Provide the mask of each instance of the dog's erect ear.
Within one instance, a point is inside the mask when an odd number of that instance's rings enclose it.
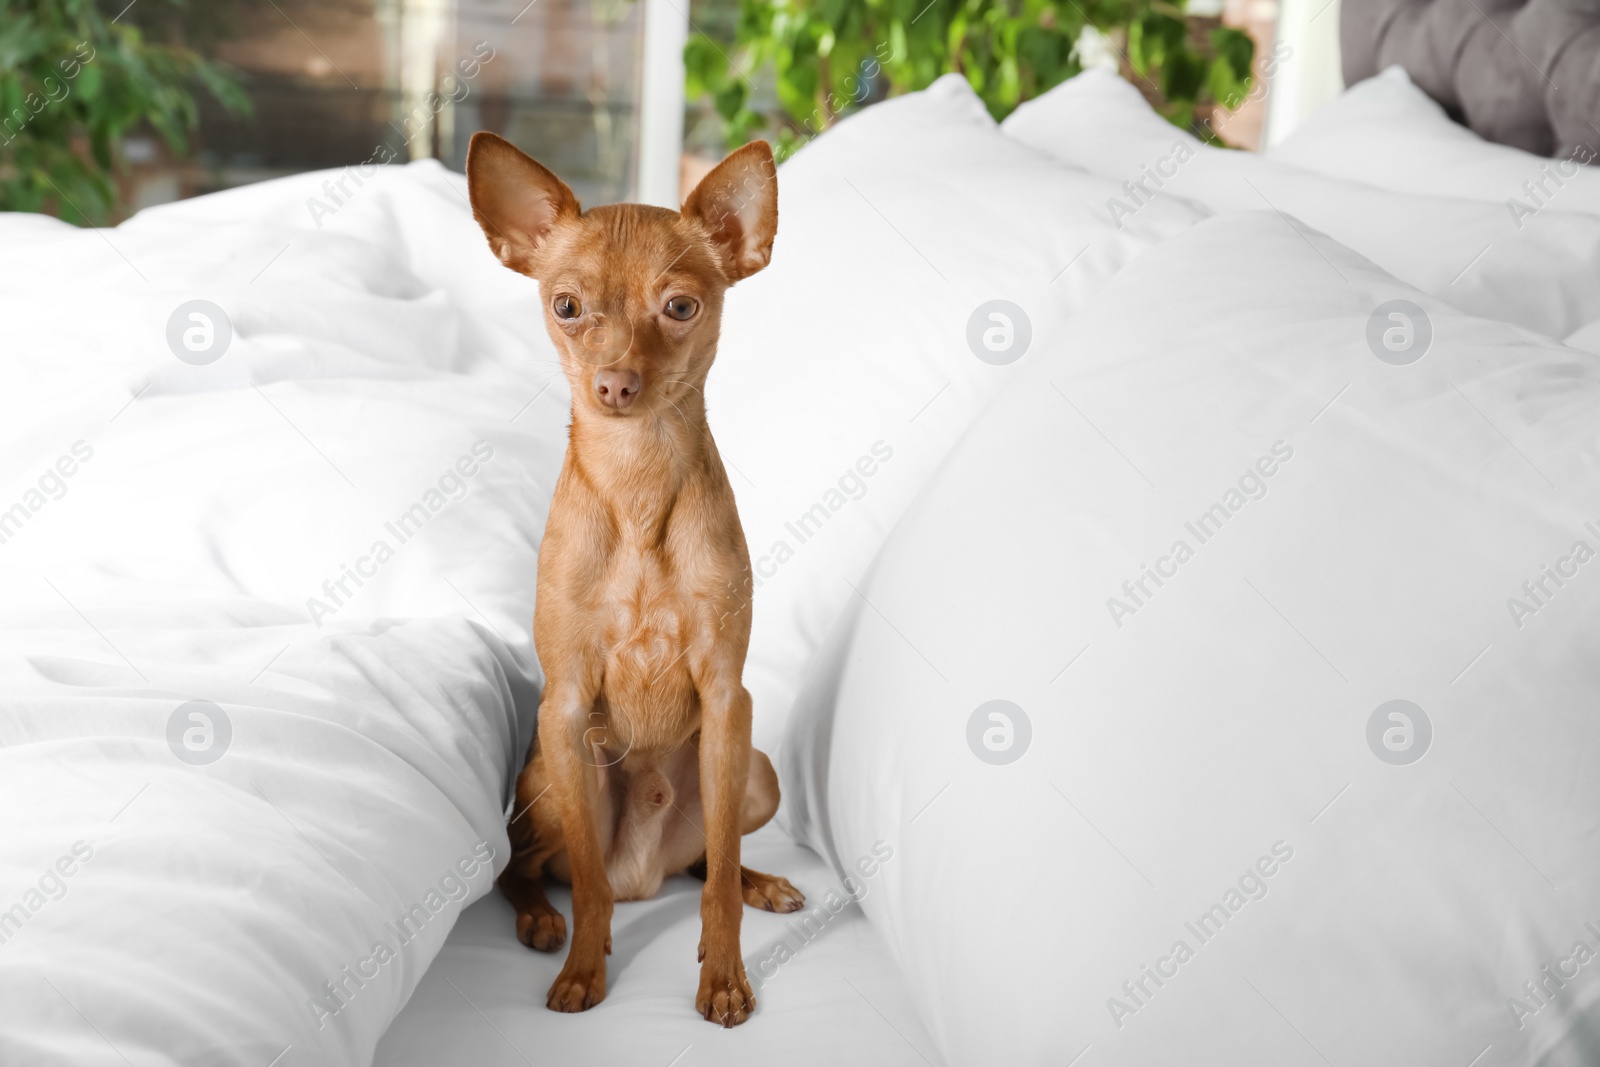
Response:
[[[509,268],[536,277],[537,253],[557,219],[577,216],[581,207],[571,190],[554,174],[501,137],[487,132],[478,132],[471,139],[466,166],[472,210],[497,257]]]
[[[770,146],[764,141],[755,141],[733,152],[706,176],[683,203],[682,214],[699,220],[707,227],[722,256],[724,269],[732,283],[758,272],[769,263],[778,220],[776,168]]]

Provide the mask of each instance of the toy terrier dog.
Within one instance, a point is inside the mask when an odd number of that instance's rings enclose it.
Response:
[[[544,320],[572,392],[570,438],[539,553],[534,639],[547,678],[534,741],[517,783],[512,859],[499,884],[516,909],[519,941],[552,952],[566,940],[565,921],[542,891],[545,874],[572,886],[573,936],[567,959],[547,996],[549,1009],[583,1012],[604,999],[613,902],[648,898],[673,874],[691,869],[703,879],[697,1012],[729,1028],[746,1020],[756,1004],[742,961],[739,934],[744,904],[789,913],[804,899],[786,879],[740,867],[741,837],[768,822],[780,802],[772,762],[751,745],[752,699],[741,682],[751,623],[749,556],[729,481],[708,428],[703,388],[716,353],[725,291],[768,264],[777,227],[776,171],[770,147],[758,141],[733,152],[698,185],[678,211],[643,205],[607,205],[583,211],[571,190],[550,171],[493,133],[476,134],[466,162],[473,212],[502,264],[539,281]]]

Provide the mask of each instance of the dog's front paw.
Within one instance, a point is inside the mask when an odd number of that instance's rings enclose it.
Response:
[[[717,966],[710,962],[703,962],[695,1008],[703,1018],[729,1028],[744,1022],[755,1009],[756,1002],[742,962],[736,956],[730,965]]]
[[[554,910],[519,914],[516,921],[518,940],[525,945],[538,951],[551,952],[560,948],[566,940],[565,918]]]
[[[549,991],[546,1004],[550,1010],[567,1013],[586,1011],[601,1001],[605,995],[606,974],[603,960],[596,966],[576,964],[571,955]]]
[[[746,869],[743,873],[741,889],[744,902],[749,906],[773,912],[788,913],[799,910],[805,902],[804,894],[785,878]]]

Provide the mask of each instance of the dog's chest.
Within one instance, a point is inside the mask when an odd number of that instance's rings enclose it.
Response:
[[[653,551],[623,551],[613,559],[602,604],[601,641],[604,651],[603,696],[610,709],[612,734],[634,749],[651,749],[679,744],[690,729],[697,704],[691,673],[692,647],[702,638],[693,594],[681,587],[668,560]]]

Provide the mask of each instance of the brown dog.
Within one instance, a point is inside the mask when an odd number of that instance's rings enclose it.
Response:
[[[584,1011],[604,998],[613,901],[647,898],[672,874],[694,867],[704,879],[697,1011],[728,1027],[744,1021],[756,1005],[741,959],[739,935],[743,903],[777,911],[797,911],[804,898],[787,880],[740,867],[740,838],[773,817],[780,797],[771,761],[751,746],[751,698],[741,683],[750,627],[750,565],[733,493],[707,426],[703,387],[715,355],[725,290],[767,265],[777,226],[776,173],[770,147],[759,141],[734,152],[706,177],[678,211],[639,205],[608,205],[583,212],[568,186],[500,137],[480,132],[472,139],[467,166],[472,208],[502,263],[539,281],[545,320],[573,394],[570,440],[540,549],[534,641],[547,678],[534,745],[518,781],[512,859],[499,884],[516,909],[518,939],[545,952],[561,947],[566,925],[540,887],[545,873],[572,885],[574,932],[568,959],[548,994],[547,1007],[564,1012]]]

